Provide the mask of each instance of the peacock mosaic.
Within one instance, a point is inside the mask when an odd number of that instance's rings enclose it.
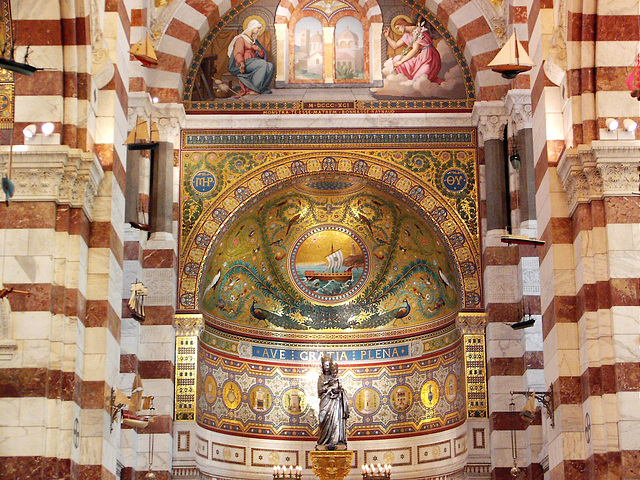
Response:
[[[479,278],[475,135],[472,130],[463,132],[417,131],[401,138],[383,131],[346,135],[332,132],[280,133],[260,137],[240,132],[210,134],[200,132],[183,134],[182,171],[181,261],[180,308],[188,311],[200,308],[210,326],[269,336],[313,336],[315,332],[364,335],[382,330],[407,336],[451,324],[458,308],[473,309],[481,306],[481,283]],[[292,144],[328,146],[323,152],[283,149],[270,141],[272,136]],[[365,150],[341,149],[333,140],[361,141]],[[270,143],[252,151],[236,146],[259,138]]]
[[[210,430],[267,437],[315,439],[318,403],[316,384],[319,370],[316,364],[306,362],[283,365],[256,361],[248,362],[224,355],[202,342],[198,354],[196,418],[198,424]],[[340,377],[346,391],[352,413],[348,421],[348,434],[351,439],[373,435],[390,437],[448,429],[462,424],[466,419],[462,342],[458,335],[458,340],[438,353],[407,361],[378,363],[352,363],[340,364]]]
[[[429,324],[424,328],[440,327],[450,321],[459,301],[455,288],[454,271],[441,241],[416,213],[401,208],[394,199],[353,180],[315,179],[280,191],[241,215],[212,251],[202,276],[200,305],[203,313],[219,325],[237,324],[266,334],[273,329],[296,330],[363,330],[381,328],[396,331],[417,325]],[[330,192],[329,194],[308,193],[309,187]],[[351,192],[341,195],[342,186]]]

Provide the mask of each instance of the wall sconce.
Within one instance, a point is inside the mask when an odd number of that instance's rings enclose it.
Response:
[[[528,399],[531,395],[535,396],[535,400],[541,403],[545,408],[550,421],[551,428],[555,427],[554,416],[553,384],[550,387],[548,391],[539,393],[530,391],[510,391],[511,396],[516,395],[525,395]]]
[[[50,136],[53,133],[54,129],[54,124],[51,122],[47,122],[42,124],[41,129],[42,133],[46,136]]]
[[[362,466],[362,474],[363,480],[389,480],[391,475],[391,464],[386,464],[383,466],[379,464],[366,464]]]
[[[23,130],[23,134],[25,138],[26,139],[30,139],[36,134],[37,128],[35,124],[28,124]]]
[[[623,126],[626,131],[629,132],[635,132],[638,126],[638,124],[634,121],[630,119],[625,119],[623,122]]]
[[[634,120],[627,118],[622,121],[622,128],[620,128],[620,121],[615,118],[607,118],[605,121],[606,128],[601,128],[599,138],[601,140],[635,140],[635,135],[638,125]]]
[[[22,132],[25,140],[25,145],[47,145],[60,144],[60,133],[54,133],[55,125],[51,122],[45,122],[40,127],[40,133],[38,133],[36,124],[30,124],[25,127]]]
[[[302,473],[302,467],[298,465],[294,466],[290,465],[289,466],[285,465],[281,466],[273,466],[273,479],[284,479],[288,478],[293,479],[301,479]]]

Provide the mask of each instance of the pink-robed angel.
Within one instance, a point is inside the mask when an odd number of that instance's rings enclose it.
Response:
[[[441,57],[426,29],[419,26],[411,24],[403,18],[399,18],[395,24],[396,28],[402,33],[402,37],[396,41],[389,37],[390,28],[388,26],[382,31],[390,47],[396,49],[406,45],[406,47],[401,54],[393,58],[393,65],[397,73],[402,73],[407,79],[411,80],[422,75],[426,75],[430,81],[440,85],[444,80],[437,77],[441,67]]]

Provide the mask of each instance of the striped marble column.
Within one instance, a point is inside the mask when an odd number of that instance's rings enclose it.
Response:
[[[83,460],[93,449],[92,437],[96,431],[102,432],[104,405],[104,382],[94,383],[86,364],[87,352],[94,352],[93,338],[87,334],[91,315],[87,307],[90,290],[87,273],[91,262],[89,252],[91,222],[95,215],[94,197],[104,174],[93,155],[65,146],[30,146],[13,153],[13,180],[17,188],[13,201],[1,207],[2,227],[2,281],[5,288],[15,288],[3,301],[3,310],[0,346],[0,422],[4,436],[0,442],[0,474],[7,478],[79,478]],[[3,147],[0,156],[4,164],[8,158],[8,147]],[[98,423],[85,422],[93,412]],[[92,360],[104,360],[97,353]]]

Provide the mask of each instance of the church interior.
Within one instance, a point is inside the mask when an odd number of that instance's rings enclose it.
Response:
[[[640,320],[640,136],[640,4],[629,0],[0,0],[0,161],[2,165],[0,216],[0,477],[12,479],[109,480],[269,480],[279,478],[334,480],[525,480],[640,479]],[[342,440],[322,441],[331,415]],[[334,407],[328,410],[322,378],[332,379]]]

